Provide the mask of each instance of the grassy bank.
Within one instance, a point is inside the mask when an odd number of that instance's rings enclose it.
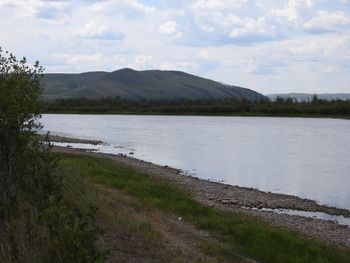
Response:
[[[244,257],[252,258],[260,262],[349,262],[350,256],[350,251],[324,245],[316,241],[303,239],[294,233],[270,227],[253,219],[205,206],[191,199],[190,195],[162,178],[139,172],[130,167],[125,166],[106,159],[87,156],[61,154],[61,165],[82,171],[92,183],[115,189],[134,200],[134,211],[153,211],[169,217],[175,216],[183,218],[185,222],[193,224],[197,229],[207,231],[216,239],[202,245],[203,251],[209,256],[231,262],[239,261]]]

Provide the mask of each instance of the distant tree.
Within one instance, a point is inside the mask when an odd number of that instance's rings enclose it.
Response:
[[[312,98],[311,103],[316,104],[320,101],[317,95],[315,93]]]
[[[276,100],[275,98],[275,103],[278,104],[284,104],[285,100],[283,97],[277,96]]]
[[[27,63],[26,58],[19,60],[12,54],[7,51],[3,52],[0,47],[0,204],[2,208],[10,206],[16,195],[16,188],[14,184],[13,174],[18,152],[29,144],[29,136],[40,128],[40,124],[38,121],[40,106],[39,99],[41,95],[40,81],[43,73],[43,69],[38,62],[31,66]]]
[[[289,97],[285,99],[285,104],[293,104],[293,98]]]

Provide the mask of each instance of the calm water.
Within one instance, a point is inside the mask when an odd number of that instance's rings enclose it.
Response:
[[[350,120],[324,119],[278,118],[228,117],[130,116],[100,115],[63,115],[43,115],[44,130],[48,130],[55,134],[81,138],[97,139],[106,142],[108,146],[102,146],[100,150],[111,153],[125,153],[134,152],[135,157],[163,165],[168,165],[185,170],[192,174],[202,178],[220,181],[230,184],[257,188],[261,190],[295,195],[316,200],[323,204],[350,209]]]

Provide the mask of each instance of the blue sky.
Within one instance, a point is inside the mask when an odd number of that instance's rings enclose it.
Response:
[[[243,86],[264,93],[306,92],[315,93],[350,92],[350,0],[181,0],[107,0],[103,1],[87,0],[0,0],[0,20],[1,24],[0,45],[3,49],[11,51],[20,56],[26,56],[29,61],[39,60],[48,72],[78,72],[102,70],[111,71],[121,68],[129,67],[139,70],[151,69],[178,70],[184,71],[230,84]]]

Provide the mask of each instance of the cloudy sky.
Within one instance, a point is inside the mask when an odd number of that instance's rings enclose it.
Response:
[[[112,71],[120,68],[129,67],[139,70],[149,69],[180,70],[230,84],[251,88],[263,93],[306,92],[316,93],[333,92],[350,92],[350,0],[107,0],[103,1],[85,0],[0,0],[0,20],[1,26],[0,45],[3,49],[11,51],[18,56],[26,56],[30,61],[39,60],[48,72],[77,72],[103,70]]]

